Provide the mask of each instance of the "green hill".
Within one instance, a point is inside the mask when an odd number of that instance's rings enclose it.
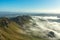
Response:
[[[27,23],[28,24],[30,22],[29,19],[33,19],[31,17],[27,16],[19,16],[14,18],[10,18],[4,17],[0,18],[0,40],[47,40],[42,38],[41,38],[30,35],[28,35],[22,27],[23,27],[23,25]]]

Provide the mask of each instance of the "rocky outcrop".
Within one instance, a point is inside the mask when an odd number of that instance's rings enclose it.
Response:
[[[29,16],[28,16],[22,15],[24,16],[19,16],[11,18],[4,17],[0,18],[0,27],[1,25],[4,26],[8,27],[8,24],[13,21],[22,26],[24,26],[22,25],[28,22],[29,22],[30,19],[33,19]]]
[[[8,27],[8,25],[10,22],[10,20],[8,18],[4,17],[2,18],[0,18],[0,28],[1,26],[4,27]]]
[[[29,16],[28,16],[22,15],[24,16],[18,16],[14,18],[11,18],[12,21],[14,21],[20,25],[23,26],[23,24],[27,23],[27,21],[28,23],[30,19],[33,19]]]
[[[54,32],[50,31],[47,35],[49,35],[47,36],[52,38],[56,36],[55,35]]]

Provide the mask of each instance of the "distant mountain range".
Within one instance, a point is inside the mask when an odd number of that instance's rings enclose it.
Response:
[[[28,13],[24,12],[26,13],[20,12],[21,13],[17,12],[0,12],[0,17],[9,16],[14,16],[12,17],[16,16],[20,15],[19,16],[23,15],[27,15],[36,16],[56,16],[60,17],[60,14],[48,13]]]

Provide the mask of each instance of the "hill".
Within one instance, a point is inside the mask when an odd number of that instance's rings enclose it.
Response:
[[[24,25],[26,25],[30,23],[30,19],[33,19],[30,16],[17,16],[17,17],[7,18],[7,17],[2,17],[0,18],[0,40],[48,40],[41,37],[35,36],[32,34],[31,33],[28,33],[28,31],[26,31],[29,28],[29,26],[24,27]],[[35,33],[34,34],[35,34]]]

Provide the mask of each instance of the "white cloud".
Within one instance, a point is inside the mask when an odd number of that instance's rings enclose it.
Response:
[[[20,10],[20,12],[29,12],[40,13],[60,13],[60,9],[53,9],[55,10],[51,9],[50,10],[46,9],[42,10],[36,9],[34,10]]]
[[[17,9],[5,10],[0,10],[1,11],[5,11],[16,12],[23,12],[34,13],[60,13],[60,8],[58,9],[23,9],[19,10],[21,9]]]
[[[22,9],[10,10],[13,12],[23,12],[34,13],[60,13],[60,8],[58,9]],[[9,10],[8,9],[8,11],[9,11]]]

